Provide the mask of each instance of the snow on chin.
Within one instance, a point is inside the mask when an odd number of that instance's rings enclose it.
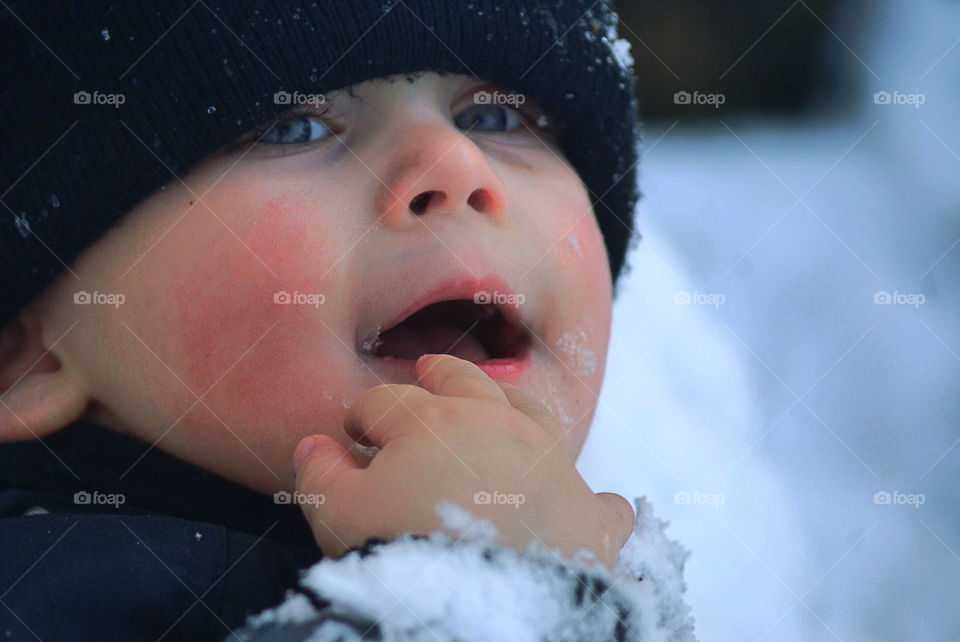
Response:
[[[565,400],[564,396],[560,395],[558,387],[552,377],[548,378],[547,383],[549,390],[549,394],[544,399],[553,411],[554,415],[566,426],[570,426],[575,420],[571,414],[568,406]]]
[[[596,371],[597,359],[595,352],[588,347],[589,343],[586,334],[583,330],[571,331],[564,332],[555,344],[557,348],[568,360],[572,370],[580,377],[592,375]]]

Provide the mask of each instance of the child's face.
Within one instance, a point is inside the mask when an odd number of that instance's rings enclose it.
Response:
[[[318,117],[296,117],[257,143],[224,150],[138,205],[119,225],[82,255],[73,269],[81,281],[65,275],[41,298],[45,341],[54,341],[79,317],[81,322],[56,346],[55,354],[81,378],[91,401],[88,418],[137,435],[161,449],[265,493],[292,487],[291,455],[300,438],[323,432],[350,446],[341,423],[348,406],[364,389],[382,383],[414,383],[413,362],[386,358],[443,350],[422,337],[463,338],[451,352],[474,360],[492,352],[518,357],[517,348],[464,335],[441,311],[432,334],[421,334],[423,324],[383,334],[380,357],[366,352],[370,339],[440,286],[454,284],[458,300],[486,291],[521,295],[498,301],[519,314],[512,329],[526,335],[530,350],[520,364],[487,372],[539,395],[569,429],[564,447],[574,457],[586,438],[604,370],[612,304],[611,281],[605,249],[584,185],[545,132],[508,105],[474,106],[475,91],[497,89],[472,78],[428,73],[394,81],[377,80],[326,96],[328,130]],[[75,291],[124,294],[123,305],[74,305]]]

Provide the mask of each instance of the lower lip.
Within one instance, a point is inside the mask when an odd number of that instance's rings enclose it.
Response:
[[[530,349],[528,348],[515,358],[502,358],[490,359],[474,364],[494,380],[508,382],[515,380],[530,367],[531,358]],[[375,360],[386,365],[398,366],[413,371],[416,361],[407,359],[397,359],[390,357],[376,357]]]

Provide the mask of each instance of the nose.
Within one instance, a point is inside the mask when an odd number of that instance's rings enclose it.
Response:
[[[384,223],[397,229],[415,226],[419,229],[424,221],[418,221],[418,217],[433,216],[443,213],[468,213],[485,215],[498,224],[503,222],[508,202],[506,189],[482,150],[460,130],[448,123],[423,122],[406,126],[399,130],[385,164],[386,169],[377,199],[379,214]]]

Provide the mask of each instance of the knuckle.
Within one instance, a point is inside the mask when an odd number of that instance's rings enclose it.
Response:
[[[514,411],[509,414],[509,423],[514,433],[532,445],[541,444],[549,435],[537,421],[518,409],[510,409]]]
[[[354,405],[361,405],[373,403],[387,396],[394,396],[392,390],[396,384],[378,384],[366,389],[358,398]]]
[[[431,428],[442,428],[450,426],[456,423],[458,415],[457,408],[445,400],[438,398],[429,398],[410,405],[410,411],[417,423],[421,422]]]
[[[619,531],[624,532],[631,530],[632,525],[634,521],[634,511],[628,500],[618,494],[608,494],[608,512],[612,514],[615,526]]]
[[[461,386],[477,386],[483,383],[483,379],[487,376],[477,368],[476,371],[465,368],[459,368],[446,374],[442,379],[443,386],[450,386],[454,385]]]
[[[418,387],[404,384],[378,384],[367,389],[358,396],[350,408],[353,413],[365,412],[370,413],[382,407],[381,412],[385,412],[397,405],[409,404],[412,397],[411,392]]]
[[[543,405],[535,401],[533,402],[528,402],[521,405],[522,411],[538,420],[552,423],[556,421],[555,416]]]
[[[417,386],[409,384],[382,384],[384,397],[391,403],[398,402],[407,402],[416,395],[416,392],[421,389]]]
[[[371,400],[381,393],[381,388],[384,387],[384,384],[379,385],[368,388],[358,395],[351,406],[350,410],[353,412],[357,412],[366,408],[371,404]]]
[[[547,445],[547,436],[542,427],[525,415],[519,415],[518,411],[510,409],[514,411],[504,413],[497,418],[497,423],[515,448],[523,448],[522,452],[535,453],[539,454]]]

